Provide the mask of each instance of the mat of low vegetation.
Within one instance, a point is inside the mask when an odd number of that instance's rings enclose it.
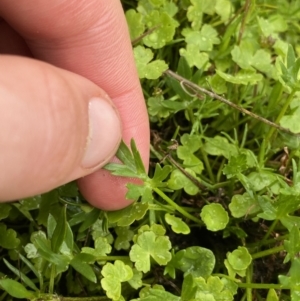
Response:
[[[106,212],[90,207],[81,196],[75,184],[71,183],[46,194],[9,204],[0,204],[0,238],[1,254],[0,301],[23,299],[34,301],[94,301],[103,300],[126,301],[228,301],[237,300],[300,301],[300,210],[300,85],[299,78],[300,58],[300,1],[276,0],[210,0],[123,0],[137,66],[151,122],[151,153],[150,172],[146,172],[134,141],[128,146],[122,143],[117,154],[122,164],[108,164],[105,168],[118,176],[141,178],[143,185],[128,184],[127,198],[136,200],[130,207],[114,212]]]

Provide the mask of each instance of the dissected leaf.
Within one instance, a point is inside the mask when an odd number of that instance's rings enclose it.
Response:
[[[12,208],[13,207],[9,204],[0,204],[0,220],[7,218],[9,215],[9,213]]]
[[[202,9],[202,1],[191,0],[192,5],[188,8],[188,12],[187,14],[188,20],[192,22],[192,28],[197,29],[199,29],[202,23],[203,12]]]
[[[140,13],[135,11],[134,9],[129,9],[131,10],[127,10],[125,15],[126,17],[127,22],[130,34],[131,41],[141,36],[143,33],[145,29],[145,25],[143,21],[143,17]]]
[[[138,235],[137,239],[136,244],[133,245],[129,254],[132,261],[135,262],[135,266],[137,270],[142,271],[145,273],[150,270],[150,259],[152,258],[160,265],[166,265],[171,259],[171,254],[169,251],[171,247],[171,244],[168,237],[164,236],[157,236],[154,232],[150,231],[146,231]]]
[[[161,48],[166,45],[167,42],[171,41],[175,33],[175,29],[178,27],[179,23],[173,18],[165,12],[161,12],[154,10],[145,17],[145,23],[149,29],[154,28],[156,29],[144,38],[143,41],[145,45],[152,48],[157,49]]]
[[[289,239],[284,241],[284,246],[288,253],[285,258],[284,263],[288,262],[290,260],[294,260],[295,256],[300,253],[300,247],[299,243],[300,239],[300,235],[299,228],[295,226],[290,230],[289,237]]]
[[[195,278],[194,281],[196,285],[197,289],[195,297],[196,297],[195,300],[212,301],[233,301],[234,298],[232,292],[224,286],[224,284],[220,279],[219,277],[211,276],[210,275],[206,281],[203,277]]]
[[[0,239],[0,245],[2,248],[9,249],[14,249],[18,247],[20,243],[20,239],[18,238],[17,237],[17,233],[15,230],[11,229],[7,229],[6,225],[2,223],[0,225],[0,234],[1,232]]]
[[[166,291],[163,289],[156,287],[152,287],[154,288],[145,288],[141,290],[140,294],[140,298],[136,299],[132,299],[131,301],[156,301],[160,300],[169,301],[181,301],[181,298],[172,294],[171,293]]]
[[[296,259],[292,261],[290,271],[289,269],[288,276],[281,275],[278,277],[281,284],[287,287],[290,287],[291,295],[291,300],[298,300],[300,292],[299,284],[300,270],[300,259],[298,258],[296,258]]]
[[[194,153],[199,150],[202,145],[201,139],[202,138],[196,135],[191,135],[185,134],[181,137],[181,141],[182,145],[180,145],[177,149],[177,154],[179,158],[183,160],[183,165],[191,169],[195,172],[199,174],[202,172],[204,167],[202,162]]]
[[[92,225],[92,236],[94,241],[95,241],[100,237],[105,238],[108,244],[112,244],[114,240],[113,236],[109,231],[109,230],[104,227],[104,221],[99,219]]]
[[[187,61],[190,67],[194,67],[195,66],[199,69],[204,69],[206,68],[209,61],[209,57],[207,53],[203,52],[200,52],[199,48],[200,47],[194,44],[189,44],[185,47],[187,48],[181,48],[180,51],[180,55],[184,57]]]
[[[190,195],[194,195],[198,193],[199,189],[196,185],[179,170],[175,169],[176,170],[172,171],[170,179],[167,182],[168,187],[175,190],[181,189],[183,188],[187,194],[188,193]],[[195,173],[192,169],[186,167],[185,171],[189,174],[197,179]]]
[[[104,257],[111,252],[112,248],[105,237],[99,237],[95,239],[95,247],[93,248],[87,247],[83,247],[81,252],[93,255],[96,258],[94,259],[100,260],[97,258],[102,257]]]
[[[213,138],[207,138],[205,139],[206,141],[204,145],[204,149],[208,154],[216,156],[220,156],[221,155],[228,159],[232,156],[237,156],[238,154],[238,150],[236,146],[228,142],[228,141],[225,137],[217,136]]]
[[[152,61],[154,55],[152,51],[142,46],[138,46],[134,48],[134,55],[138,71],[139,77],[142,78],[152,79],[156,79],[161,76],[164,71],[168,69],[168,66],[164,61],[160,60],[156,60]]]
[[[167,184],[163,183],[162,183],[169,175],[172,169],[172,167],[168,165],[166,165],[162,167],[158,164],[156,164],[154,175],[151,181],[152,186],[157,187],[163,187]]]
[[[194,44],[198,46],[198,50],[201,51],[212,51],[214,43],[215,44],[219,44],[220,42],[217,31],[211,26],[207,24],[204,24],[200,31],[196,31],[188,29],[183,29],[182,34],[184,37],[185,35],[185,40],[187,44]]]
[[[101,281],[102,286],[104,290],[105,290],[108,297],[114,300],[118,300],[121,296],[121,282],[129,281],[133,276],[133,272],[130,266],[126,265],[121,261],[119,260],[115,260],[114,264],[108,263],[104,266],[101,272],[104,278]]]
[[[238,72],[235,76],[228,74],[225,73],[220,70],[216,70],[217,74],[226,81],[234,84],[247,85],[254,85],[263,80],[263,76],[260,74],[254,71],[242,70]]]
[[[129,285],[135,289],[137,289],[141,287],[142,287],[143,283],[142,279],[143,277],[143,273],[135,269],[131,270],[133,271],[133,275],[131,279],[129,281],[128,279],[128,283],[131,284]]]
[[[165,100],[163,96],[164,95],[158,95],[156,96],[150,97],[147,99],[148,111],[151,116],[154,116],[160,118],[166,118],[174,111],[172,110],[171,110],[164,105]]]
[[[253,67],[259,71],[267,73],[271,71],[272,64],[271,63],[271,54],[264,49],[260,49],[255,52],[255,48],[251,40],[245,40],[239,46],[235,45],[231,52],[233,60],[243,69],[248,70],[254,70]]]
[[[216,3],[215,8],[216,12],[220,17],[221,15],[221,20],[224,21],[228,20],[233,11],[233,9],[231,1],[227,0],[217,0]]]
[[[130,247],[130,242],[132,239],[134,235],[134,232],[127,227],[116,227],[115,230],[117,237],[115,240],[114,245],[117,250],[122,250],[120,249],[128,250]]]
[[[223,172],[226,176],[227,174],[227,178],[230,178],[244,171],[248,168],[247,162],[247,158],[246,154],[239,154],[236,156],[231,156],[227,165],[224,167]]]

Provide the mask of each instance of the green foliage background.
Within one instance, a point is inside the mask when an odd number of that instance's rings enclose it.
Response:
[[[300,51],[300,0],[268,0],[177,0],[122,0],[133,44],[133,50],[151,121],[151,157],[150,170],[147,174],[133,140],[129,147],[122,143],[117,155],[123,164],[109,164],[105,167],[115,175],[141,178],[143,185],[128,184],[127,198],[136,200],[132,206],[116,212],[104,212],[89,206],[83,199],[73,182],[46,194],[10,204],[0,204],[1,288],[0,300],[79,300],[86,301],[109,300],[171,301],[292,300],[300,300],[300,231],[300,186],[299,153],[300,111],[299,85]],[[214,98],[218,95],[231,101],[234,105],[247,110],[280,126],[282,130],[227,105]],[[190,88],[189,82],[213,92],[209,95]],[[168,69],[181,76],[181,80],[177,80]]]

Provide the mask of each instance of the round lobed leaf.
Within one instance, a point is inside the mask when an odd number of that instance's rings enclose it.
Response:
[[[172,230],[176,233],[180,234],[180,233],[184,234],[188,234],[190,233],[190,229],[188,225],[184,222],[183,223],[182,219],[168,213],[165,215],[165,219],[168,224],[171,225]]]
[[[252,260],[252,258],[250,254],[247,249],[247,248],[238,246],[238,249],[235,250],[227,255],[228,261],[232,267],[236,270],[245,270],[250,264]]]
[[[210,205],[205,205],[202,209],[200,215],[208,230],[213,231],[217,231],[222,230],[225,228],[229,221],[229,217],[227,211],[219,204],[208,204]]]
[[[196,246],[190,247],[176,253],[175,257],[173,261],[173,265],[178,269],[185,273],[185,277],[187,274],[191,274],[195,277],[203,277],[205,278],[212,274],[215,264],[215,258],[213,253],[208,249]]]
[[[247,193],[245,193],[242,195],[238,194],[233,196],[229,205],[229,208],[233,217],[238,218],[242,217],[246,215],[250,215],[259,211],[260,209],[258,202]]]

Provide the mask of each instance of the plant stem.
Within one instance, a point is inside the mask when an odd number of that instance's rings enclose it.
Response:
[[[129,260],[129,256],[100,256],[95,259],[98,261],[114,261],[116,260],[125,261]]]
[[[45,300],[50,301],[107,301],[112,300],[105,296],[89,297],[66,297],[50,294],[42,294],[37,298],[36,298],[31,301],[41,301]]]
[[[251,283],[252,275],[252,263],[248,268],[246,272],[246,284],[250,284]],[[246,290],[247,301],[252,301],[252,287],[247,287]]]
[[[166,70],[165,74],[175,79],[179,82],[180,82],[182,86],[186,86],[194,91],[196,97],[197,97],[202,100],[202,95],[199,93],[203,93],[209,96],[214,99],[216,99],[232,107],[237,110],[254,118],[274,128],[272,131],[274,132],[276,128],[277,129],[292,135],[297,136],[299,135],[292,132],[288,129],[281,126],[273,122],[254,113],[234,103],[215,93],[205,89],[192,82],[170,70]]]
[[[0,301],[6,300],[3,298],[7,298],[7,292],[6,291],[4,292],[3,293],[0,297]]]
[[[239,32],[237,44],[240,45],[242,38],[243,35],[245,30],[246,22],[249,11],[251,4],[251,0],[246,0],[246,2],[243,8],[244,12],[242,19],[242,20]]]
[[[276,119],[275,123],[278,124],[283,116],[284,116],[287,110],[291,103],[296,92],[296,90],[293,90],[289,96],[280,112]],[[266,139],[265,139],[267,144],[271,139],[274,133],[276,128],[272,126],[267,134]]]
[[[280,284],[275,284],[261,283],[263,284],[257,283],[241,283],[239,279],[236,279],[224,274],[222,274],[217,273],[212,275],[212,276],[216,276],[220,278],[225,278],[234,282],[241,288],[245,288],[260,289],[290,289],[290,287],[287,287]]]
[[[247,248],[251,249],[252,248],[257,248],[258,246],[260,247],[264,245],[276,244],[277,243],[281,241],[289,238],[289,234],[285,234],[287,235],[283,235],[276,238],[270,238],[272,239],[265,240],[261,242],[261,241],[258,243],[251,243],[247,244]]]
[[[149,208],[149,218],[150,226],[156,223],[156,217],[155,210]]]
[[[51,266],[50,278],[49,283],[49,294],[53,294],[54,290],[54,283],[56,271],[56,267],[53,263]]]
[[[203,222],[199,219],[195,217],[186,211],[181,207],[178,205],[171,199],[158,188],[153,188],[153,192],[154,191],[164,200],[170,205],[184,216],[191,220],[192,220],[198,224],[203,225]]]
[[[275,254],[283,250],[284,250],[284,246],[282,245],[277,247],[276,247],[266,250],[259,252],[256,253],[251,255],[253,260],[254,259],[255,259],[267,256],[273,254]]]
[[[105,296],[101,296],[99,297],[60,297],[60,301],[109,301],[112,299],[110,299]]]
[[[260,242],[260,246],[266,241],[274,229],[278,222],[277,218],[276,220],[273,221],[270,227],[269,227],[267,232],[263,238]]]
[[[262,168],[263,168],[265,162],[263,161],[265,161],[266,145],[266,139],[263,139],[259,150],[258,161],[259,167]]]
[[[244,288],[259,289],[279,289],[277,290],[284,289],[289,289],[289,287],[284,287],[283,285],[279,284],[267,284],[261,283],[263,284],[257,283],[237,283],[240,288]]]
[[[200,150],[203,160],[205,164],[206,170],[209,176],[210,180],[214,183],[215,183],[215,178],[212,171],[209,160],[208,159],[206,152],[201,148]]]

